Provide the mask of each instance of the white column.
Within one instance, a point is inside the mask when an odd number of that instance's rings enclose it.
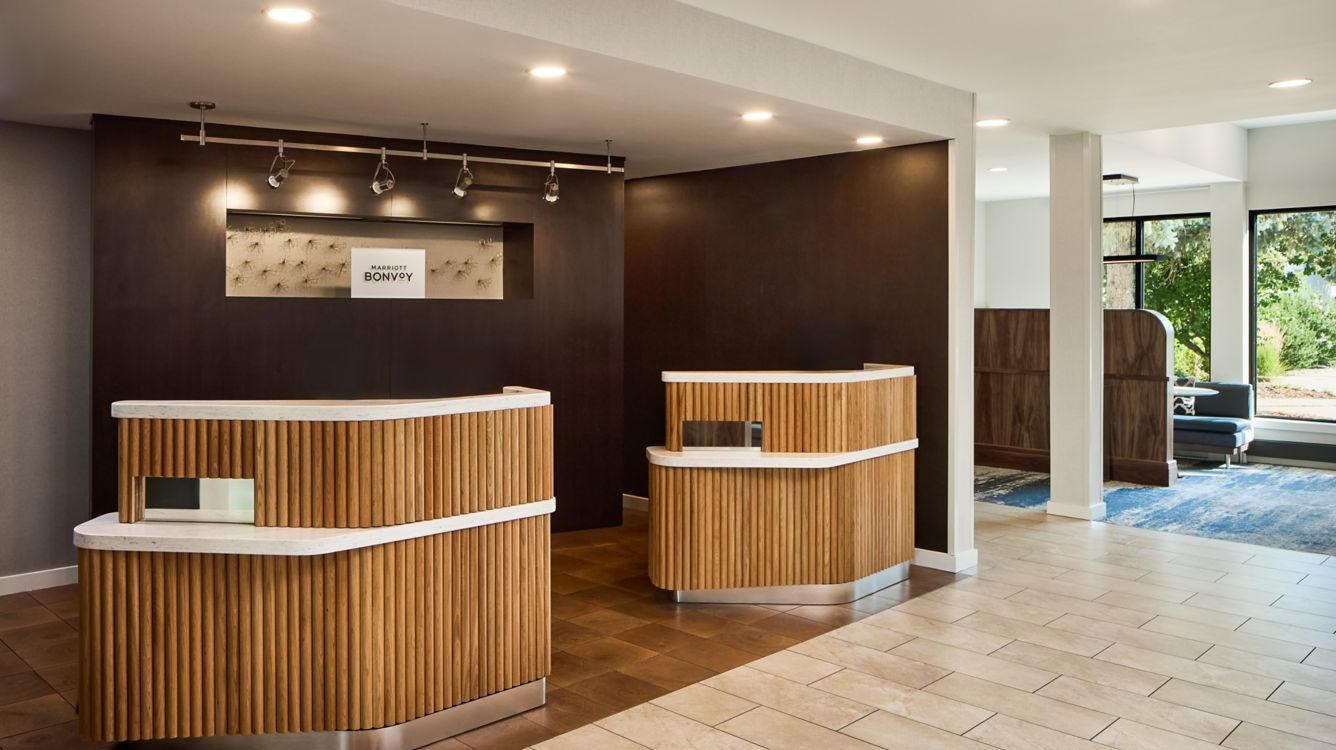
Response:
[[[923,562],[954,572],[976,567],[978,558],[974,537],[974,406],[974,263],[975,175],[975,140],[972,123],[967,135],[950,141],[948,165],[950,176],[948,197],[950,269],[949,273],[948,368],[948,510],[947,557],[936,562],[933,555],[915,555]]]
[[[1251,373],[1250,278],[1249,220],[1244,182],[1216,183],[1210,186],[1211,230],[1211,312],[1210,370],[1212,380],[1234,382],[1249,382]]]
[[[1088,133],[1050,136],[1050,433],[1051,497],[1046,510],[1051,514],[1094,520],[1104,519],[1105,507],[1102,496],[1103,462],[1102,252],[1102,165],[1100,136]]]

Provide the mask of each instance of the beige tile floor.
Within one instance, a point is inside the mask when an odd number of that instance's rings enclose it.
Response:
[[[585,750],[589,748],[867,748],[1053,750],[1088,748],[1165,748],[1176,750],[1223,746],[1240,750],[1336,749],[1336,558],[1052,517],[1030,510],[976,503],[976,533],[982,561],[976,575],[611,716],[536,746],[542,750]]]

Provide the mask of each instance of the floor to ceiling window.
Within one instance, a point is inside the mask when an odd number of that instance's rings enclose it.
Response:
[[[1336,421],[1336,208],[1253,213],[1255,342],[1254,357],[1259,416]]]
[[[1103,252],[1105,256],[1130,255],[1155,255],[1159,260],[1141,263],[1105,263],[1104,301],[1106,309],[1139,308],[1155,310],[1163,314],[1173,326],[1175,335],[1175,370],[1178,375],[1201,379],[1209,378],[1210,344],[1210,218],[1204,215],[1109,218],[1103,227]]]

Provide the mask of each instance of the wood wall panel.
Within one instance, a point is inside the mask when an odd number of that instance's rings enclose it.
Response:
[[[917,419],[915,404],[916,377],[904,377],[852,383],[709,383],[677,382],[665,383],[666,397],[665,448],[675,451],[682,450],[682,422],[691,420],[762,421],[762,450],[778,452],[844,452],[862,450],[915,438]]]
[[[914,452],[904,452],[828,469],[754,469],[650,467],[650,578],[656,587],[679,590],[847,583],[914,557]]]
[[[621,520],[622,463],[608,460],[623,450],[623,175],[563,171],[561,202],[549,205],[537,198],[546,170],[491,163],[464,201],[450,195],[457,165],[417,159],[391,160],[399,183],[392,192],[376,197],[367,188],[368,156],[302,151],[290,182],[272,191],[264,183],[272,148],[182,143],[178,135],[198,131],[198,123],[96,115],[93,124],[92,387],[92,512],[114,511],[117,482],[116,428],[109,405],[116,400],[426,398],[487,392],[502,384],[522,384],[556,393],[563,413],[555,429],[554,458],[563,467],[553,493],[563,500],[552,521],[557,530],[617,525]],[[303,213],[332,199],[355,215],[506,224],[508,252],[512,227],[528,231],[535,275],[531,298],[505,301],[445,300],[228,298],[224,293],[226,209]],[[418,150],[421,142],[348,135],[249,128],[209,122],[209,135]],[[604,155],[559,154],[463,144],[431,143],[432,151],[603,164]]]
[[[286,557],[79,550],[82,665],[79,684],[81,733],[96,740],[113,741],[207,735],[364,729],[400,723],[546,676],[550,672],[549,516],[541,516],[322,556]]]
[[[665,370],[842,369],[859,362],[889,362],[915,366],[922,409],[918,417],[916,525],[919,547],[946,551],[948,526],[947,481],[949,350],[949,153],[945,141],[630,180],[626,184],[626,436],[623,462],[627,492],[644,495],[650,486],[643,447],[664,443],[665,389],[660,375]]]
[[[981,309],[975,311],[975,459],[979,464],[1036,471],[1049,471],[1049,310]],[[1177,471],[1172,455],[1172,330],[1161,314],[1144,310],[1106,310],[1103,317],[1105,478],[1164,486],[1173,482]]]
[[[122,419],[119,430],[121,451],[120,516],[123,523],[143,518],[141,476],[255,478],[255,525],[262,526],[308,527],[370,527],[415,522],[547,499],[553,496],[553,406],[397,420],[349,422]]]

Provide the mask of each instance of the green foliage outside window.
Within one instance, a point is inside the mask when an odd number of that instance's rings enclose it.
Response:
[[[1336,283],[1336,211],[1308,211],[1304,212],[1264,214],[1257,216],[1256,233],[1257,269],[1258,374],[1263,376],[1280,374],[1287,370],[1336,367],[1336,305],[1331,290]],[[1272,351],[1278,361],[1277,366],[1271,366]]]
[[[1173,324],[1175,336],[1175,374],[1201,379],[1209,378],[1211,318],[1211,286],[1210,219],[1203,217],[1197,218],[1150,220],[1144,222],[1143,252],[1162,256],[1161,260],[1144,265],[1144,308],[1161,312]]]

